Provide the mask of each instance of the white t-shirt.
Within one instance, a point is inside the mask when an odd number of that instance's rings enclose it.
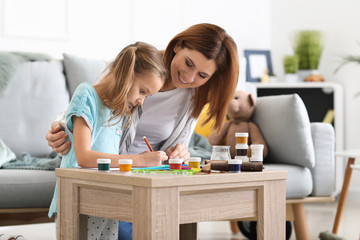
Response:
[[[188,99],[192,97],[191,89],[176,89],[164,92],[159,92],[151,96],[147,97],[143,105],[143,113],[138,123],[135,138],[129,150],[128,154],[137,154],[149,150],[142,136],[146,136],[150,144],[155,151],[159,150],[163,144],[165,140],[167,140],[181,119],[179,117]],[[189,140],[191,136],[189,133]]]

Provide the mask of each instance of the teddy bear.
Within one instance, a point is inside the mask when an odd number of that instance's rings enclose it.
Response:
[[[236,143],[235,133],[240,132],[248,132],[249,135],[248,140],[248,145],[255,144],[264,144],[263,154],[263,158],[267,157],[268,151],[263,135],[260,130],[256,124],[250,120],[254,112],[255,106],[255,99],[252,94],[242,90],[236,91],[227,111],[227,115],[228,121],[225,121],[219,133],[215,130],[211,132],[208,138],[210,145],[220,145],[224,144],[230,147],[230,154],[233,159],[236,155],[235,147]],[[225,138],[225,144],[223,141]]]

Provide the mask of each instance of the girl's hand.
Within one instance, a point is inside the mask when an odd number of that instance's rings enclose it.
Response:
[[[168,158],[165,152],[163,151],[149,152],[151,151],[146,151],[140,154],[139,155],[139,162],[135,165],[139,165],[142,167],[161,166],[162,161],[166,161]]]
[[[70,150],[71,146],[71,145],[70,141],[66,141],[68,137],[69,136],[65,133],[64,128],[60,122],[54,122],[52,123],[51,128],[47,134],[46,137],[47,142],[48,140],[48,145],[57,153],[64,155]]]
[[[188,163],[188,158],[190,157],[190,153],[188,152],[188,148],[183,144],[181,143],[179,143],[173,147],[170,148],[166,150],[166,153],[169,157],[169,159],[179,158],[183,159],[183,163],[186,164]]]

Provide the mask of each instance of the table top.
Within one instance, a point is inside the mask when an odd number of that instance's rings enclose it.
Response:
[[[121,172],[118,170],[113,170],[106,172],[99,171],[95,169],[77,168],[57,168],[55,171],[56,176],[61,177],[85,180],[92,181],[96,181],[121,184],[134,186],[153,187],[187,186],[198,185],[203,185],[217,183],[230,183],[249,182],[271,180],[284,180],[287,178],[288,174],[286,170],[270,170],[266,169],[261,172],[222,173],[213,173],[209,174],[205,173],[185,176],[169,175],[154,175],[141,173],[125,172]]]

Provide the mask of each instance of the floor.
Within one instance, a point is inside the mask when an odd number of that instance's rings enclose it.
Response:
[[[306,204],[305,206],[311,238],[312,240],[317,239],[319,233],[327,230],[331,232],[337,206],[337,202],[332,203],[328,203]],[[348,240],[360,240],[360,192],[349,192],[341,222],[339,233],[338,235]],[[55,223],[47,223],[45,224],[40,224],[4,227],[0,227],[0,233],[11,234],[20,234],[24,236],[26,240],[55,240]],[[247,239],[240,234],[235,235],[231,233],[229,223],[225,221],[220,222],[204,222],[199,224],[199,240],[240,240]],[[290,239],[294,240],[296,239],[294,231]]]

